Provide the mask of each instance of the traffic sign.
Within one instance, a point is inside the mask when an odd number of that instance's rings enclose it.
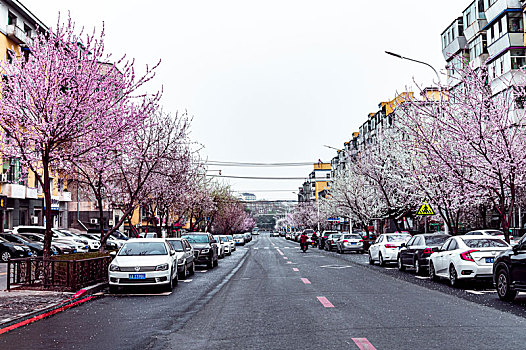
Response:
[[[420,208],[415,215],[428,216],[436,215],[436,214],[429,204],[425,201],[424,202]]]

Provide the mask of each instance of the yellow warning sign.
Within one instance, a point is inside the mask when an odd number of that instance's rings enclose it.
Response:
[[[436,214],[429,204],[426,202],[425,201],[415,215],[419,215],[426,216],[436,215]]]

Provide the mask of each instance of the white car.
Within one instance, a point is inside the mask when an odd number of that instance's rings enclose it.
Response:
[[[464,235],[483,235],[501,239],[501,240],[505,240],[505,237],[504,232],[494,229],[482,229],[480,230],[476,230],[468,232]],[[516,244],[514,237],[510,234],[510,243],[512,246]]]
[[[229,239],[229,236],[225,235],[216,235],[218,236],[214,236],[218,242],[220,242],[225,248],[225,254],[229,256],[231,255],[233,250],[232,251],[233,246],[235,249],[235,245],[234,242]]]
[[[177,260],[175,251],[168,242],[161,238],[141,239],[129,239],[116,254],[108,269],[110,290],[112,293],[116,291],[118,287],[133,286],[163,286],[170,292],[178,282],[178,271]]]
[[[236,250],[236,245],[232,235],[224,235],[225,239],[226,237],[230,246],[230,251],[233,252]]]
[[[465,236],[450,237],[435,253],[430,256],[429,276],[433,280],[437,280],[440,278],[447,278],[452,286],[457,285],[459,280],[483,278],[492,278],[494,260],[501,252],[509,249],[510,247],[505,241],[485,235],[481,235],[477,236],[473,235]]]
[[[218,248],[218,257],[222,259],[223,258],[224,258],[227,252],[227,243],[226,245],[224,241],[222,241],[219,235],[213,235],[213,236],[216,241]],[[228,248],[229,250],[229,246],[228,244]]]
[[[86,242],[88,245],[90,251],[98,251],[100,247],[100,241],[88,238],[84,236],[80,236],[68,230],[62,229],[57,230],[68,237],[77,238]]]
[[[242,234],[234,234],[233,237],[233,239],[236,245],[245,245],[245,236]]]
[[[400,248],[402,244],[410,240],[412,236],[410,234],[400,233],[391,233],[389,234],[381,234],[377,239],[374,244],[369,247],[369,263],[373,265],[375,261],[378,261],[380,266],[385,266],[386,263],[391,262],[397,262],[398,253]]]
[[[55,229],[51,229],[53,234],[53,239],[59,240],[65,242],[66,242],[74,246],[78,254],[79,253],[84,253],[89,251],[89,247],[87,239],[86,239],[71,235],[67,235],[64,233]]]

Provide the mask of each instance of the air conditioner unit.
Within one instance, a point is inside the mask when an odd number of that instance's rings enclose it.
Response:
[[[96,218],[91,218],[90,221],[91,224],[98,224],[98,219]]]

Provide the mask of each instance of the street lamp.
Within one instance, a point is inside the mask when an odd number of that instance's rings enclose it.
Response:
[[[393,56],[400,59],[407,60],[425,65],[432,69],[436,75],[438,79],[438,80],[439,85],[441,81],[440,76],[437,71],[431,64],[421,61],[403,56],[392,52],[386,51],[384,52],[387,54]]]

